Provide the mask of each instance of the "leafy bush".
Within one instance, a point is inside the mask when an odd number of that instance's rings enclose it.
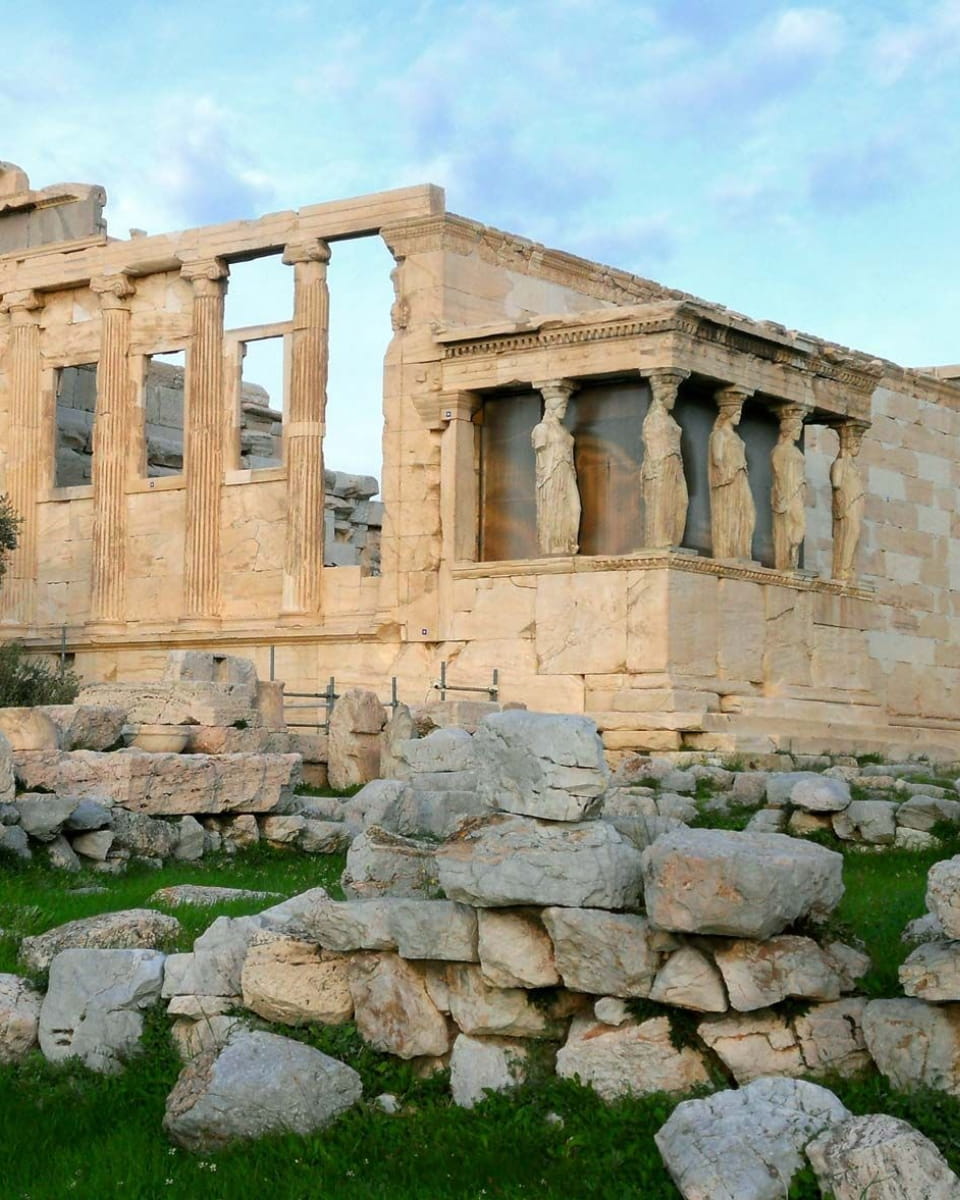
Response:
[[[0,707],[14,707],[72,703],[80,687],[80,680],[73,671],[65,670],[42,659],[28,657],[23,646],[15,641],[0,645]]]
[[[12,506],[8,496],[0,494],[0,579],[6,571],[8,554],[15,549],[18,543],[18,536],[21,519]]]

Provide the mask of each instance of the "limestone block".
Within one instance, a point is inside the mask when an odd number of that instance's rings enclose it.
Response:
[[[786,831],[787,825],[787,813],[785,809],[767,808],[761,808],[752,815],[745,827],[745,832],[755,833],[782,833]]]
[[[547,907],[542,912],[542,918],[554,946],[556,966],[566,987],[574,991],[625,998],[648,996],[662,959],[663,935],[653,931],[645,917],[613,913],[591,908]]]
[[[42,996],[28,980],[13,974],[0,974],[0,1064],[14,1063],[25,1057],[37,1044],[38,1027]]]
[[[701,1012],[722,1013],[728,1009],[727,995],[722,976],[714,964],[704,953],[692,946],[683,946],[670,955],[659,971],[649,994],[651,999],[657,1002]]]
[[[863,1033],[863,1015],[867,1002],[864,997],[847,997],[837,1001],[814,1005],[794,1021],[794,1027],[805,1067],[805,1073],[816,1075],[838,1074],[844,1077],[856,1076],[869,1068],[872,1062]]]
[[[732,794],[737,803],[746,806],[752,805],[759,806],[765,802],[769,773],[764,771],[742,771],[735,774],[732,787]]]
[[[203,885],[181,884],[160,888],[149,897],[148,903],[176,907],[187,905],[204,907],[239,900],[256,900],[277,897],[279,893],[247,889]]]
[[[325,951],[310,943],[264,931],[253,938],[244,960],[241,975],[241,988],[244,1006],[267,1020],[293,1025],[315,1022],[330,1025],[342,1024],[352,1018],[353,1002],[349,985],[349,961],[345,956]]]
[[[349,978],[358,1032],[374,1048],[405,1059],[446,1054],[450,1041],[446,1019],[430,999],[423,976],[416,968],[396,955],[387,953],[356,954],[351,960]]]
[[[407,779],[425,772],[465,772],[474,770],[473,738],[465,730],[457,728],[438,728],[421,738],[411,738],[396,742],[393,748],[393,753],[399,761],[394,777]]]
[[[52,842],[79,803],[77,799],[45,793],[23,793],[13,801],[20,815],[20,824],[26,833],[38,840]]]
[[[174,1142],[191,1151],[215,1151],[231,1142],[290,1132],[306,1136],[329,1124],[361,1098],[362,1084],[359,1075],[350,1067],[305,1044],[266,1032],[238,1030],[231,1033],[223,1049],[199,1055],[184,1068],[165,1105],[164,1128]]]
[[[56,955],[68,949],[156,949],[174,940],[181,931],[180,922],[174,917],[147,909],[132,909],[105,913],[68,922],[39,934],[23,938],[19,950],[19,959],[26,968],[33,971],[47,970]]]
[[[807,1145],[806,1152],[824,1194],[830,1194],[837,1200],[905,1200],[912,1195],[927,1200],[953,1200],[960,1195],[960,1179],[950,1169],[944,1157],[933,1143],[905,1121],[885,1114],[872,1114],[864,1116],[853,1116],[822,1133]]]
[[[126,719],[125,708],[108,706],[72,704],[68,705],[43,706],[40,710],[52,720],[59,730],[59,747],[65,750],[83,749],[97,751],[105,751],[117,745],[120,741]]]
[[[473,739],[481,799],[504,811],[550,820],[578,821],[597,812],[609,783],[609,773],[595,724],[589,717],[535,713],[518,710],[508,710],[485,717]]]
[[[0,732],[4,735],[15,755],[23,751],[57,751],[60,747],[60,731],[48,713],[42,707],[9,707],[0,709]]]
[[[553,986],[560,982],[552,942],[541,921],[534,911],[514,910],[480,909],[478,913],[478,950],[483,978],[490,986],[502,988],[520,987],[533,989]]]
[[[796,784],[806,781],[816,782],[823,778],[818,774],[812,772],[794,771],[768,773],[766,788],[766,804],[770,807],[784,807],[791,803],[791,795]]]
[[[341,812],[343,821],[353,830],[357,832],[374,824],[392,832],[398,832],[400,808],[409,786],[402,779],[374,779],[367,783],[353,796],[344,800]]]
[[[851,800],[850,787],[846,780],[833,778],[818,774],[804,776],[796,781],[790,792],[790,802],[796,807],[812,813],[832,813],[841,811],[849,805]]]
[[[438,887],[434,845],[402,837],[373,826],[356,837],[348,850],[345,869],[341,878],[341,884],[348,899],[375,898],[385,896],[428,898],[435,896]]]
[[[856,840],[879,845],[890,844],[894,841],[898,816],[898,807],[894,802],[882,800],[853,800],[843,812],[835,813],[832,819],[833,830],[839,838],[847,840]]]
[[[41,1048],[48,1061],[58,1061],[77,1056],[90,1069],[103,1073],[114,1073],[122,1069],[124,1060],[137,1050],[143,1026],[143,1011],[159,999],[165,957],[160,951],[145,949],[66,949],[56,955],[50,964],[48,989],[40,1010],[39,1039]]]
[[[929,1087],[960,1096],[960,1004],[932,1005],[918,999],[879,999],[868,1002],[863,1015],[863,1031],[867,1046],[879,1070],[899,1089],[910,1090],[919,1087]]]
[[[275,846],[293,844],[297,842],[305,826],[305,818],[298,814],[291,815],[273,815],[263,818],[260,824],[260,833],[263,839]]]
[[[938,848],[942,844],[939,839],[929,833],[903,826],[898,826],[893,843],[895,848],[917,853],[922,853],[929,850]]]
[[[105,861],[114,841],[116,835],[110,830],[99,830],[77,835],[72,839],[71,846],[75,853],[83,857],[98,861]]]
[[[32,858],[32,852],[26,832],[18,825],[13,826],[3,825],[0,828],[0,847],[21,859],[28,860]]]
[[[943,928],[938,917],[928,912],[921,917],[907,923],[901,935],[901,941],[907,943],[921,943],[941,940],[945,937]]]
[[[945,935],[949,939],[960,939],[960,855],[935,863],[928,872],[926,895],[927,909],[939,919]]]
[[[55,869],[64,870],[73,872],[81,870],[81,863],[70,844],[62,834],[58,834],[54,839],[47,844],[45,848],[50,865]]]
[[[800,1080],[771,1078],[759,1079],[739,1089],[719,1092],[705,1098],[681,1102],[654,1137],[669,1173],[685,1200],[784,1200],[794,1174],[804,1165],[803,1150],[812,1138],[851,1115],[831,1092],[816,1084]]]
[[[591,1017],[574,1018],[566,1043],[557,1052],[556,1071],[561,1078],[578,1077],[582,1083],[592,1088],[605,1100],[610,1101],[626,1096],[638,1096],[656,1092],[681,1093],[706,1084],[709,1078],[703,1058],[696,1050],[686,1046],[678,1052],[671,1043],[669,1020],[664,1017],[612,1027],[601,1024]]]
[[[597,1021],[602,1024],[614,1027],[618,1027],[625,1024],[632,1019],[628,1005],[623,999],[612,997],[602,997],[593,1004],[593,1013]]]
[[[165,858],[172,856],[179,842],[179,830],[174,823],[116,807],[112,811],[112,826],[117,846],[142,856]]]
[[[259,726],[260,718],[253,706],[253,697],[249,689],[242,685],[201,681],[180,681],[165,683],[103,683],[88,685],[81,690],[76,699],[77,704],[124,709],[127,725],[169,725],[231,726],[243,720],[248,726]]]
[[[833,911],[843,894],[841,854],[780,834],[744,833],[705,829],[684,829],[665,834],[643,852],[643,870],[647,912],[652,923],[661,929],[760,938],[771,937],[802,916],[821,921]]]
[[[737,1011],[748,1012],[776,1004],[789,996],[820,1000],[837,1000],[841,992],[841,979],[832,961],[812,938],[781,934],[764,941],[736,941],[715,950],[714,958],[726,985],[731,1007]]]
[[[254,662],[246,658],[203,651],[177,650],[168,652],[162,678],[166,682],[176,683],[185,682],[216,683],[240,687],[254,696],[258,677]]]
[[[0,732],[0,805],[10,804],[14,800],[16,791],[15,765],[12,747],[4,735]]]
[[[637,908],[641,892],[641,854],[607,822],[549,823],[505,814],[461,831],[437,849],[436,860],[440,886],[448,898],[479,907],[513,907],[528,904],[607,908],[620,910]]]
[[[960,801],[929,795],[915,795],[900,805],[896,813],[897,824],[928,833],[937,822],[947,822],[953,824],[960,824]]]
[[[295,755],[214,755],[149,754],[130,749],[107,754],[89,751],[61,753],[39,751],[17,754],[17,772],[27,790],[42,787],[57,794],[106,800],[129,810],[156,815],[173,815],[228,812],[272,812],[290,801],[300,778],[300,758]]]
[[[328,775],[331,788],[342,790],[369,782],[380,775],[380,733],[386,722],[386,712],[376,694],[357,688],[347,690],[337,701],[330,716],[328,735]]]
[[[931,1002],[960,1001],[960,941],[935,941],[920,945],[913,951],[899,969],[899,978],[905,994]]]
[[[325,855],[341,853],[350,843],[350,834],[341,822],[306,818],[296,842],[299,849],[305,853]]]
[[[182,1063],[188,1064],[202,1054],[218,1051],[224,1047],[232,1034],[250,1027],[244,1018],[228,1014],[226,1008],[222,1011],[214,1011],[210,1006],[211,998],[202,998],[208,1002],[201,1007],[208,1009],[195,1019],[185,1015],[173,1021],[170,1027],[170,1034]],[[171,1001],[167,1011],[169,1016],[175,1016],[173,1009],[175,1001]]]
[[[97,801],[89,799],[84,799],[79,801],[73,811],[62,825],[65,832],[83,832],[100,830],[109,828],[112,824],[112,815],[109,807]]]
[[[823,944],[822,948],[827,958],[837,972],[840,982],[840,988],[842,992],[854,991],[862,978],[870,969],[872,962],[868,954],[849,945],[838,941],[832,941]]]
[[[475,1038],[461,1033],[455,1039],[450,1060],[450,1076],[451,1092],[454,1103],[460,1107],[471,1108],[483,1100],[488,1092],[504,1092],[525,1082],[528,1051],[522,1040],[503,1038]]]
[[[223,841],[237,849],[243,849],[256,844],[260,840],[259,827],[256,817],[252,814],[239,814],[239,815],[219,818],[216,829]]]
[[[194,951],[188,954],[174,954],[169,956],[164,974],[162,994],[164,998],[187,994],[205,996],[240,996],[242,967],[250,944],[265,924],[260,916],[237,917],[218,917],[194,943]]]
[[[698,1028],[699,1037],[721,1060],[740,1085],[762,1077],[779,1075],[794,1076],[804,1074],[805,1066],[801,1049],[795,1033],[784,1017],[772,1012],[730,1014],[720,1018],[702,1021]]]
[[[396,899],[391,901],[387,910],[388,929],[399,954],[405,959],[444,961],[475,962],[479,961],[478,944],[477,913],[471,908],[445,900]]]
[[[833,828],[833,815],[826,813],[818,813],[808,812],[802,809],[795,809],[790,815],[786,826],[788,833],[795,837],[805,837],[816,833],[831,832]]]
[[[202,825],[193,817],[189,815],[184,815],[177,824],[178,840],[174,852],[174,857],[179,860],[186,861],[194,861],[202,857],[204,850],[204,836],[205,832]]]
[[[561,1019],[535,1004],[527,990],[518,988],[494,988],[485,983],[479,966],[452,964],[446,970],[447,995],[452,1018],[462,1032],[475,1036],[502,1036],[526,1038],[554,1038],[561,1035],[563,1027]]]
[[[626,786],[616,786],[609,788],[603,800],[602,815],[606,820],[614,817],[655,816],[659,814],[654,791],[650,788]]]
[[[260,913],[264,927],[282,930],[293,936],[316,942],[326,949],[342,952],[357,950],[391,950],[396,948],[389,926],[389,919],[392,901],[384,899],[368,899],[341,901],[333,901],[322,888],[317,888]]]

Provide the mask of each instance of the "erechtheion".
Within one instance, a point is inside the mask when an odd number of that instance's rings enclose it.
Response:
[[[458,684],[484,687],[498,669],[501,699],[595,716],[608,749],[808,749],[960,752],[960,542],[954,537],[960,472],[960,368],[904,369],[450,214],[438,187],[413,187],[162,236],[107,237],[102,188],[68,184],[33,191],[23,171],[0,163],[0,483],[23,518],[21,539],[0,593],[4,636],[50,652],[64,644],[87,679],[156,677],[170,648],[198,648],[252,656],[264,671],[270,646],[287,689],[316,690],[331,676],[421,700],[445,661]],[[378,559],[371,549],[379,522],[366,493],[351,500],[357,544],[338,559],[325,552],[324,446],[328,313],[327,265],[343,238],[381,237],[396,261],[393,336],[384,359],[382,525]],[[274,255],[288,266],[293,318],[276,325],[225,331],[222,312],[232,264]],[[283,338],[286,364],[282,419],[240,386],[244,344],[266,336]],[[93,429],[86,468],[64,438],[72,420]],[[185,351],[185,370],[164,373],[164,356]],[[182,407],[163,429],[170,397]]]

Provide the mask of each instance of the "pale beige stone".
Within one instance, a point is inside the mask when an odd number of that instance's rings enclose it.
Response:
[[[22,1060],[36,1045],[42,996],[28,980],[11,974],[1,974],[0,979],[0,1063],[8,1064]]]
[[[717,392],[718,413],[708,444],[712,552],[715,559],[752,559],[751,547],[756,517],[755,507],[748,480],[745,444],[735,431],[740,421],[745,392],[741,389],[729,388]]]
[[[780,935],[764,941],[737,941],[714,950],[714,959],[726,985],[731,1007],[741,1013],[772,1006],[789,996],[820,1000],[836,1000],[840,997],[842,980],[833,962],[815,941],[807,937]]]
[[[561,1027],[559,1020],[533,1002],[526,989],[490,987],[485,981],[479,967],[468,965],[451,965],[446,972],[447,993],[451,1016],[462,1032],[476,1036],[500,1036],[536,1038],[558,1037]]]
[[[722,975],[712,961],[699,950],[691,946],[682,946],[668,957],[657,974],[650,991],[650,1000],[696,1011],[722,1013],[728,1009],[727,993]]]
[[[355,954],[350,961],[350,990],[353,998],[358,1031],[365,1041],[376,1049],[407,1059],[445,1054],[451,1045],[446,1020],[430,999],[423,977],[415,968],[395,954]]]
[[[700,1054],[689,1046],[678,1051],[671,1045],[669,1022],[665,1016],[639,1023],[635,1022],[615,1027],[605,1026],[590,1018],[575,1018],[566,1042],[557,1053],[556,1073],[563,1078],[577,1077],[606,1100],[611,1101],[626,1096],[638,1096],[660,1091],[675,1093],[689,1091],[708,1082],[706,1066]]]
[[[719,1019],[702,1021],[698,1028],[699,1035],[708,1047],[715,1052],[741,1085],[762,1077],[779,1075],[798,1076],[805,1072],[805,1065],[800,1045],[794,1032],[785,1019],[775,1014],[759,1013],[737,1013]]]
[[[26,707],[24,708],[0,708],[0,731],[6,738],[15,753],[23,751],[56,751],[60,745],[60,730],[49,714],[41,708]]]
[[[330,1025],[342,1024],[353,1017],[353,1002],[349,981],[349,960],[345,956],[324,951],[315,945],[279,935],[261,934],[253,940],[244,959],[241,977],[241,989],[244,1006],[267,1020],[293,1025],[315,1022]]]
[[[478,950],[483,978],[490,986],[502,988],[522,987],[530,989],[553,986],[560,982],[552,941],[536,912],[532,910],[511,910],[479,909],[478,914]]]
[[[328,733],[327,764],[330,787],[337,789],[345,789],[366,783],[378,777],[380,772],[380,733],[386,721],[386,713],[375,693],[361,689],[350,689],[337,700],[331,715]]]
[[[618,996],[623,998],[648,996],[662,959],[663,938],[644,917],[606,912],[597,909],[549,907],[542,910],[542,918],[554,946],[556,966],[566,987],[572,990],[598,995]]]

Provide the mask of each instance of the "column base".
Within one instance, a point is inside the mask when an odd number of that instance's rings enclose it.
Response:
[[[179,628],[189,631],[208,632],[218,632],[222,626],[221,617],[205,616],[180,617],[177,623]]]
[[[84,630],[86,634],[94,637],[105,636],[112,636],[124,634],[130,630],[126,622],[118,621],[97,620],[86,623]]]

